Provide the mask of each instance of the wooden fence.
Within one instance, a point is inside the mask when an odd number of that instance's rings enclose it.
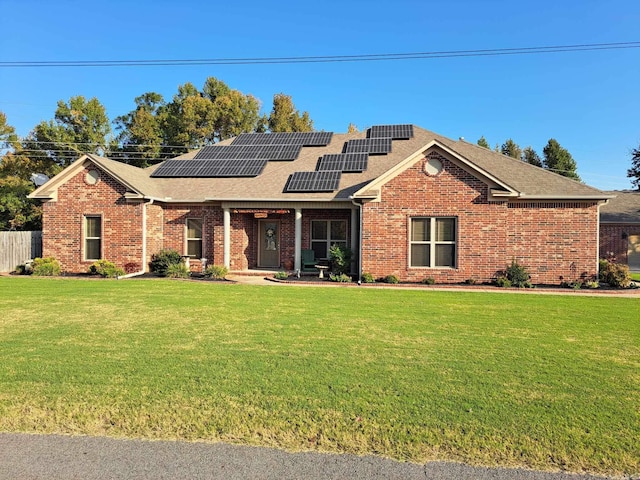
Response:
[[[27,260],[42,256],[42,231],[9,231],[7,232],[0,232],[0,272],[10,272],[14,270],[17,265],[23,264]]]

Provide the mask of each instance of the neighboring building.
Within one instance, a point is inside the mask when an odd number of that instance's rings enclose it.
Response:
[[[616,262],[627,264],[631,271],[640,272],[640,191],[612,191],[607,193],[616,197],[610,199],[607,204],[602,206],[600,210],[600,257],[605,258],[615,258]]]
[[[279,134],[249,134],[143,169],[87,154],[30,195],[43,201],[43,253],[57,258],[66,272],[84,272],[95,259],[109,259],[131,273],[147,270],[150,256],[163,248],[173,248],[189,256],[192,270],[200,270],[202,257],[209,264],[224,264],[234,271],[254,269],[301,269],[302,250],[314,250],[317,262],[326,260],[331,244],[348,245],[354,253],[353,273],[369,272],[376,278],[394,273],[401,281],[419,281],[431,277],[441,284],[467,280],[490,281],[514,259],[529,268],[534,283],[552,284],[597,274],[598,244],[598,208],[611,196],[589,186],[461,140],[455,141],[412,125],[374,126],[365,132],[349,134],[313,133]]]

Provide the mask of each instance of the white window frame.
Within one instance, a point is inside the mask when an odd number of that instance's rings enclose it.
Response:
[[[421,216],[409,218],[409,245],[408,249],[409,265],[410,268],[435,268],[444,269],[442,268],[452,269],[457,268],[458,218],[449,216],[435,216],[433,217]],[[453,240],[441,241],[435,239],[437,220],[453,220],[453,234],[454,232]],[[437,258],[436,249],[437,245],[453,245],[453,265],[436,265],[435,263]],[[413,223],[418,220],[429,221],[430,229],[430,236],[429,240],[423,241],[413,241]],[[429,265],[413,265],[412,248],[413,245],[429,245]]]
[[[185,234],[184,255],[194,259],[198,259],[205,257],[204,242],[204,222],[202,218],[191,217],[185,220]],[[200,223],[200,227],[201,237],[189,237],[189,221],[196,221]],[[194,255],[189,255],[189,241],[200,241],[200,250],[201,254],[198,258]]]
[[[96,214],[84,214],[83,217],[83,261],[95,261],[103,259],[103,240],[102,236],[103,228],[103,220],[102,215]],[[88,234],[89,219],[98,219],[99,224],[100,228],[100,235],[96,237],[90,237]],[[87,242],[90,241],[96,241],[96,239],[99,243],[98,254],[98,258],[89,258],[88,253]]]
[[[348,225],[346,219],[312,219],[310,225],[310,248],[313,249],[313,243],[326,242],[326,249],[327,257],[323,258],[318,258],[315,260],[328,260],[330,249],[332,245],[337,243],[342,244],[346,247],[348,247],[348,231],[347,229]],[[336,239],[332,238],[331,229],[331,222],[340,222],[344,224],[345,239]],[[313,226],[314,222],[322,222],[326,224],[327,238],[313,238],[314,229]]]

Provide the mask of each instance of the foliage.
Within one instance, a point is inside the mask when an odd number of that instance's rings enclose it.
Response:
[[[508,288],[512,286],[512,284],[510,280],[505,276],[501,275],[498,275],[495,281],[495,285],[499,287]]]
[[[528,146],[523,150],[522,155],[522,160],[532,165],[539,167],[543,167],[542,161],[536,151],[530,146]]]
[[[343,273],[337,274],[333,274],[332,272],[329,277],[330,281],[335,282],[344,283],[348,283],[352,281],[351,277],[348,275]]]
[[[614,288],[627,288],[631,286],[632,279],[627,265],[610,261],[604,259],[600,259],[599,264],[599,277],[600,281],[605,283]]]
[[[526,267],[522,266],[514,259],[513,259],[510,265],[506,268],[505,273],[505,277],[510,281],[512,286],[520,288],[531,288],[530,275]]]
[[[358,133],[359,131],[358,127],[353,123],[349,123],[347,130],[347,133]]]
[[[166,273],[166,277],[173,278],[188,278],[191,274],[190,270],[184,262],[180,262],[182,263],[168,265]]]
[[[581,180],[577,173],[577,164],[569,152],[559,144],[556,139],[551,138],[543,150],[544,159],[543,163],[545,168],[563,176],[579,181]]]
[[[631,168],[627,172],[627,177],[632,179],[631,182],[634,187],[638,190],[640,190],[640,146],[631,152],[632,158],[631,157],[632,163]]]
[[[477,145],[478,145],[485,148],[490,149],[490,146],[488,142],[484,136],[481,136],[479,140],[478,138]]]
[[[383,281],[384,283],[393,284],[398,284],[399,282],[398,276],[391,274],[384,277]]]
[[[89,268],[89,273],[93,275],[99,275],[105,278],[116,278],[125,274],[124,270],[116,266],[113,262],[104,259],[94,262]]]
[[[504,155],[517,159],[520,159],[522,155],[522,151],[520,147],[510,138],[501,146],[500,152]]]
[[[288,279],[288,273],[284,271],[281,271],[277,272],[273,275],[274,277],[275,278],[279,280],[284,280]]]
[[[223,265],[210,265],[206,267],[204,272],[204,276],[213,279],[217,280],[221,280],[225,279],[225,278],[228,273],[228,268]]]
[[[469,278],[465,280],[464,281],[463,283],[467,285],[475,285],[477,284],[477,280],[473,278]]]
[[[364,283],[375,283],[375,279],[373,275],[371,273],[365,272],[363,274],[362,272],[361,281]]]
[[[434,278],[432,277],[427,277],[422,280],[421,283],[427,285],[434,285],[436,282]]]
[[[159,276],[167,276],[168,270],[171,265],[177,265],[183,263],[181,254],[173,249],[163,249],[157,253],[152,255],[150,265],[150,271],[157,274]]]
[[[352,255],[351,249],[345,246],[334,244],[330,247],[329,254],[329,260],[332,273],[338,274],[346,274],[350,272]]]
[[[60,275],[61,271],[61,267],[59,262],[53,257],[46,257],[42,258],[38,257],[39,258],[35,258],[32,264],[32,274],[35,276],[56,276]]]
[[[270,115],[268,119],[268,127],[271,132],[309,132],[313,131],[313,122],[306,111],[301,114],[294,106],[291,96],[280,93],[273,96],[273,107]]]
[[[7,176],[5,177],[0,177],[0,230],[41,230],[41,225],[42,207],[35,201],[26,196],[34,190],[33,183],[15,176]]]

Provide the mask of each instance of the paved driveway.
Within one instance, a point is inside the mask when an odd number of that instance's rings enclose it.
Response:
[[[371,480],[384,479],[415,480],[589,480],[606,478],[581,475],[536,472],[516,469],[493,469],[473,467],[455,463],[435,462],[424,465],[404,463],[371,456],[335,455],[315,453],[288,453],[270,448],[235,446],[219,443],[215,444],[180,442],[125,440],[97,437],[75,437],[50,435],[0,434],[0,480],[24,480],[65,479],[69,480],[152,479],[207,479],[244,480],[328,479]]]

